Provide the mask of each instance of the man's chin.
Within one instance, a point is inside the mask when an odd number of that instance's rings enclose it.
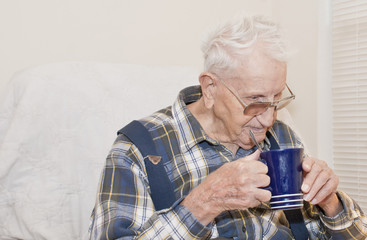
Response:
[[[246,144],[240,147],[245,150],[249,150],[253,148],[255,145],[254,144],[250,145],[252,144]]]
[[[244,129],[243,128],[242,137],[238,140],[240,140],[240,147],[247,150],[253,148],[255,145],[252,140],[250,136],[249,131],[250,130],[254,133],[255,137],[258,142],[262,142],[265,139],[266,135],[267,129],[261,128],[254,128],[248,127]]]
[[[249,136],[244,139],[243,139],[239,145],[242,148],[246,150],[248,150],[252,149],[255,145],[250,137],[251,136]],[[258,142],[262,142],[265,138],[265,134],[264,133],[264,138],[263,136],[260,141],[260,139],[257,135],[256,138]]]

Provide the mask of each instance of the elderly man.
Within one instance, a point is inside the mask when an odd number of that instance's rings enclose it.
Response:
[[[267,203],[272,194],[264,188],[270,184],[266,165],[259,161],[259,153],[249,135],[250,129],[254,132],[256,139],[266,149],[270,149],[269,132],[275,138],[280,147],[301,147],[302,143],[288,126],[276,119],[277,111],[295,98],[286,81],[286,52],[277,25],[261,17],[246,17],[230,21],[211,32],[202,48],[205,60],[205,69],[199,78],[200,86],[189,87],[181,91],[173,105],[139,121],[147,131],[148,135],[135,137],[138,128],[130,127],[130,131],[122,130],[118,136],[108,157],[101,179],[97,201],[92,217],[91,239],[204,239],[217,238],[242,239],[291,239],[298,231],[290,228],[291,222],[282,211],[272,211]],[[307,156],[303,162],[304,179],[302,189],[304,196],[304,207],[300,212],[305,231],[303,239],[363,239],[367,236],[367,220],[360,208],[347,194],[337,190],[338,178],[325,162]],[[149,144],[136,144],[134,138],[151,138],[157,155],[144,154],[143,148]],[[163,165],[163,171],[154,172],[154,166]],[[171,196],[171,200],[163,204],[167,196]]]

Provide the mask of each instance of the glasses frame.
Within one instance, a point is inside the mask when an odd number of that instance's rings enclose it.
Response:
[[[289,104],[287,104],[285,105],[280,108],[278,108],[279,103],[290,100],[291,101],[295,99],[295,96],[287,84],[286,85],[287,88],[291,96],[289,96],[279,100],[271,102],[255,102],[248,104],[247,104],[240,98],[238,94],[229,87],[222,79],[218,77],[219,78],[214,77],[214,78],[219,80],[235,97],[240,103],[244,108],[243,112],[246,116],[246,110],[247,110],[249,106],[259,104],[268,104],[264,110],[263,112],[256,114],[253,115],[255,116],[259,115],[267,111],[269,108],[274,107],[274,110],[279,110],[283,108]]]

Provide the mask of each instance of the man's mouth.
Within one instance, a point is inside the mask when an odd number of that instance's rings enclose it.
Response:
[[[251,129],[250,127],[251,131],[255,133],[255,134],[257,133],[260,134],[258,133],[262,133],[266,132],[266,129],[262,128],[251,127]]]

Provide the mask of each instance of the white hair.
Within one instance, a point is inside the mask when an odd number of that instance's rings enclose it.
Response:
[[[250,17],[246,16],[238,17],[238,16],[223,24],[219,25],[214,29],[207,33],[206,39],[204,41],[201,48],[204,56],[204,71],[228,70],[236,67],[240,58],[246,57],[249,55],[256,45],[260,44],[264,53],[271,58],[283,62],[287,62],[288,54],[286,51],[286,45],[278,25],[262,16],[254,16]]]

